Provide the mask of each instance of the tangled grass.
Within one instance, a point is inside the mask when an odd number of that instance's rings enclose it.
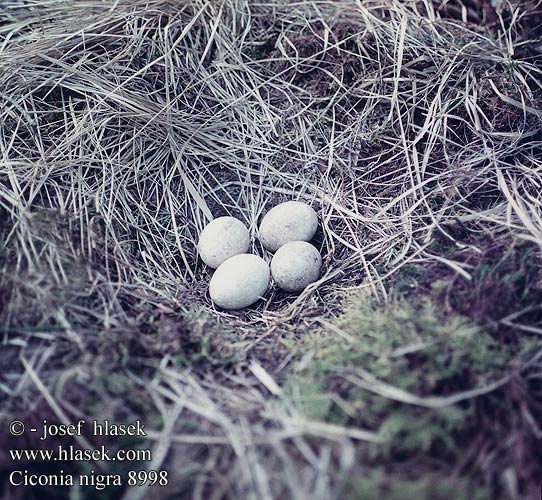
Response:
[[[354,291],[367,288],[374,300],[391,302],[411,266],[432,271],[430,282],[451,275],[444,310],[513,330],[516,338],[539,339],[541,331],[540,297],[542,100],[539,37],[531,22],[539,6],[531,3],[493,10],[492,28],[443,17],[444,7],[427,2],[327,2],[165,1],[71,2],[48,0],[30,7],[7,1],[0,16],[0,207],[2,222],[0,317],[4,326],[0,384],[3,420],[22,412],[30,419],[47,413],[68,421],[78,415],[105,415],[118,419],[139,416],[156,422],[154,469],[164,464],[179,472],[168,488],[151,494],[199,498],[339,498],[347,494],[352,474],[359,472],[358,447],[383,442],[377,420],[333,422],[308,418],[277,385],[298,355],[302,366],[310,361],[297,338],[331,328]],[[254,237],[261,215],[277,202],[301,198],[316,207],[322,224],[316,238],[325,262],[322,278],[296,298],[273,288],[263,303],[236,314],[214,309],[207,296],[208,270],[198,261],[195,246],[200,229],[213,217],[229,214],[244,220]],[[466,289],[479,279],[477,263],[489,243],[500,249],[511,244],[529,247],[533,280],[509,284],[506,314],[480,317],[480,297],[465,291],[458,306],[450,305],[450,291],[458,281]],[[533,474],[517,479],[513,468],[499,462],[499,479],[490,473],[480,484],[499,494],[533,494]],[[513,372],[539,378],[540,351],[517,347],[507,359],[519,364]],[[123,498],[145,498],[149,491],[128,489]],[[507,281],[497,273],[485,292]],[[255,237],[252,252],[269,257]],[[454,388],[459,392],[473,389],[468,380]],[[526,419],[533,418],[529,404],[522,409]],[[0,462],[6,471],[12,466],[5,455]]]

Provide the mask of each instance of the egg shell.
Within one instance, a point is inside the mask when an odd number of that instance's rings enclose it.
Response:
[[[281,289],[291,292],[297,292],[303,290],[306,286],[315,281],[319,278],[322,263],[322,259],[319,251],[310,243],[303,241],[296,241],[287,243],[280,247],[275,254],[271,262],[271,271],[274,281]]]
[[[250,237],[248,229],[239,219],[229,216],[223,216],[215,219],[208,224],[203,230],[200,235],[198,243],[198,252],[202,260],[209,266],[215,269],[230,257],[247,252],[250,245]]]
[[[317,229],[318,223],[318,218],[314,209],[305,203],[297,201],[289,201],[280,204],[272,208],[264,217],[261,222],[259,229],[259,238],[264,247],[273,252],[277,251],[283,244],[293,241],[308,241],[312,239]]]
[[[270,280],[270,268],[266,261],[256,255],[244,253],[234,256],[228,259],[217,268],[210,281],[209,292],[211,299],[216,305],[226,309],[239,309],[250,306],[263,296],[268,288]]]

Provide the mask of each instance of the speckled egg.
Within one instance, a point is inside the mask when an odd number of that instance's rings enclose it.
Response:
[[[271,262],[271,271],[274,281],[281,289],[291,292],[297,292],[303,290],[306,286],[315,281],[319,278],[322,263],[322,259],[320,253],[314,246],[307,242],[303,241],[296,241],[286,243],[277,250]]]
[[[206,264],[212,268],[216,268],[229,258],[233,256],[247,252],[250,245],[250,237],[248,229],[240,220],[230,216],[219,217],[210,222],[203,230],[200,235],[198,243],[198,251],[201,258]]]
[[[259,256],[244,253],[229,258],[218,267],[211,278],[209,289],[211,300],[217,305],[226,309],[239,309],[250,306],[263,296],[268,288],[270,280],[270,271],[268,263]]]
[[[317,229],[318,223],[317,215],[313,208],[305,203],[297,201],[289,201],[278,205],[271,209],[264,217],[259,228],[259,238],[263,245],[269,250],[273,252],[277,250],[286,243],[293,241],[308,241],[312,239]]]

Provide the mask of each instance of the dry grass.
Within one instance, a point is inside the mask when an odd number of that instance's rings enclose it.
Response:
[[[490,29],[463,22],[483,19],[440,19],[444,7],[425,2],[321,2],[167,1],[67,2],[48,0],[29,8],[7,1],[0,19],[0,172],[1,260],[0,317],[4,325],[0,383],[3,421],[22,412],[30,418],[49,412],[68,421],[78,415],[156,418],[154,468],[166,463],[180,474],[168,489],[151,494],[199,498],[340,498],[356,464],[356,444],[381,439],[374,431],[309,420],[294,408],[277,384],[297,354],[289,342],[341,314],[343,298],[364,287],[378,300],[390,299],[390,280],[409,264],[447,269],[468,284],[475,279],[470,261],[433,245],[438,237],[458,252],[481,255],[487,240],[463,237],[459,228],[500,241],[521,240],[538,249],[542,246],[541,159],[542,79],[531,12],[518,5],[516,15],[494,11]],[[209,273],[197,258],[195,245],[199,231],[212,218],[229,213],[245,221],[254,236],[260,217],[274,204],[285,199],[304,199],[317,209],[322,225],[317,237],[326,267],[321,280],[297,297],[272,289],[265,302],[234,315],[213,308],[205,291]],[[538,314],[526,327],[535,338],[541,331]],[[256,238],[252,251],[268,257]],[[123,498],[137,498],[130,489]]]

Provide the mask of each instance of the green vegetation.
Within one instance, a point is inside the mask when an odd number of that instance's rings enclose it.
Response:
[[[17,417],[29,425],[82,418],[145,422],[150,435],[134,444],[153,450],[152,468],[170,470],[168,487],[109,490],[17,490],[20,498],[161,498],[339,500],[343,498],[532,500],[540,493],[541,461],[542,208],[540,198],[542,93],[539,2],[384,1],[282,2],[231,0],[119,0],[45,0],[28,4],[3,0],[0,15],[0,428]],[[228,214],[241,218],[254,233],[263,214],[276,203],[295,198],[307,201],[317,210],[320,226],[314,241],[324,257],[324,274],[317,284],[295,297],[272,287],[264,300],[243,311],[227,312],[214,308],[206,291],[211,272],[197,259],[197,235],[210,218]],[[0,433],[0,449],[43,446],[30,434],[18,438]],[[14,496],[5,479],[14,462],[0,450],[0,492]],[[89,439],[96,445],[127,446],[129,441]],[[150,465],[122,463],[105,469],[123,471]],[[51,471],[56,464],[24,464],[27,469]],[[268,259],[272,256],[256,243],[252,251]],[[67,443],[59,437],[46,446]]]
[[[391,500],[492,500],[489,492],[481,488],[475,488],[462,478],[452,480],[437,476],[416,480],[409,481],[385,474],[378,470],[366,477],[354,480],[347,494],[349,500],[372,500],[376,499]]]

